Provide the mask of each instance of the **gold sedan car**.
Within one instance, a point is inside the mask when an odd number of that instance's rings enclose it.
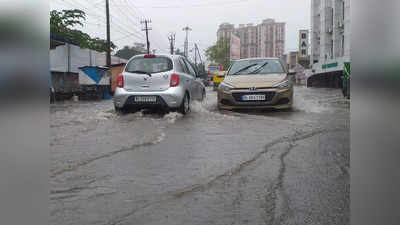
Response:
[[[218,108],[230,110],[235,109],[262,109],[266,108],[283,109],[288,109],[292,107],[293,101],[293,85],[286,70],[281,61],[277,58],[251,58],[249,59],[244,59],[233,62],[226,75],[225,78],[218,88]]]

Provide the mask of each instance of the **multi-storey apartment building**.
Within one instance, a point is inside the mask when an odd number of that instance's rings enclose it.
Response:
[[[255,26],[251,23],[250,23],[246,25],[242,24],[239,25],[239,28],[235,29],[235,30],[237,34],[240,39],[241,47],[241,58],[247,58],[256,57],[257,55],[258,49],[257,40],[258,42],[257,30],[257,26]]]
[[[228,23],[224,23],[220,25],[218,30],[217,33],[217,39],[219,40],[224,38],[225,39],[230,39],[232,33],[235,32],[235,29],[233,24]]]
[[[247,24],[240,24],[238,28],[235,28],[233,24],[225,23],[221,24],[218,30],[217,35],[217,39],[226,38],[230,38],[230,34],[234,33],[240,38],[241,42],[241,58],[260,57],[275,57],[282,58],[284,53],[285,45],[285,23],[276,22],[272,19],[265,19],[261,24],[255,25],[251,23]]]
[[[281,58],[284,54],[285,40],[285,23],[276,22],[272,19],[267,19],[257,26],[258,40],[258,44],[259,50],[257,54],[258,57],[277,57]]]
[[[343,70],[343,62],[350,62],[350,0],[312,0],[311,9],[311,60],[312,68],[315,74],[336,72],[341,73]]]

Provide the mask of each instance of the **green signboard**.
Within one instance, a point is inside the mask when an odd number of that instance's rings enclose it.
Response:
[[[322,69],[324,69],[333,68],[338,66],[338,63],[336,62],[328,64],[326,64],[322,65]]]

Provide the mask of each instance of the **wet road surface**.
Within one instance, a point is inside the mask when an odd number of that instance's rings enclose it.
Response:
[[[51,224],[63,225],[88,224],[92,225],[131,224],[171,225],[180,224],[212,225],[255,224],[349,224],[349,102],[342,97],[340,90],[295,87],[295,107],[290,111],[217,111],[216,93],[208,88],[206,101],[192,104],[192,111],[187,117],[174,112],[164,115],[140,112],[132,114],[118,115],[114,112],[112,101],[58,103],[51,106],[51,187],[50,200]]]

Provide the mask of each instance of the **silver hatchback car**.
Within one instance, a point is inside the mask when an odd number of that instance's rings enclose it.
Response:
[[[124,112],[128,110],[137,110],[149,108],[161,108],[170,111],[178,111],[183,114],[190,112],[190,104],[192,100],[197,100],[202,101],[205,97],[206,93],[204,84],[198,75],[193,65],[185,58],[179,55],[165,55],[161,54],[153,55],[138,55],[131,58],[128,62],[123,71],[117,78],[117,86],[114,96],[114,104],[116,112]]]

